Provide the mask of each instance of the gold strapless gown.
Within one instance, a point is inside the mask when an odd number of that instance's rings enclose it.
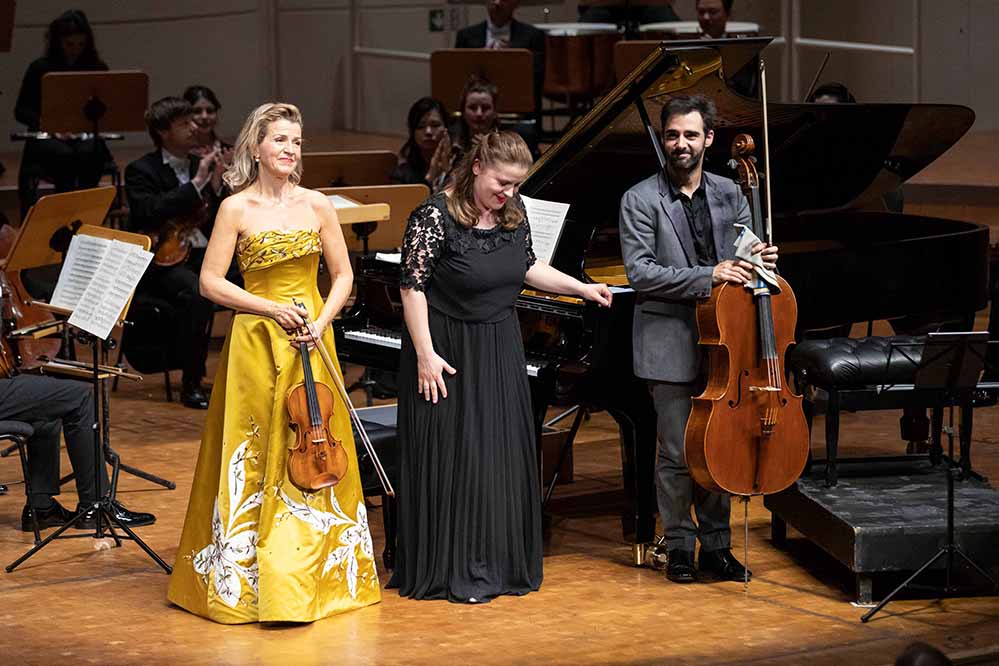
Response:
[[[348,413],[337,396],[332,435],[342,441],[351,463],[348,475],[335,488],[305,495],[288,481],[285,469],[288,448],[295,441],[284,399],[289,388],[303,381],[302,362],[282,328],[269,317],[237,313],[222,352],[211,396],[186,519],[168,591],[168,600],[196,614],[227,624],[267,621],[307,622],[379,602],[380,590]],[[324,305],[315,283],[321,250],[318,232],[302,231],[267,231],[242,238],[236,246],[237,258],[248,292],[286,304],[294,297],[301,299],[312,316],[316,316]],[[311,363],[316,380],[333,386],[327,370],[314,349]],[[335,359],[332,331],[325,332],[323,341]]]

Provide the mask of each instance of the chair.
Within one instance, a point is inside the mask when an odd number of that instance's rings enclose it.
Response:
[[[145,294],[136,294],[131,304],[127,318],[129,324],[123,327],[122,337],[117,360],[117,365],[121,366],[123,356],[136,371],[143,374],[163,373],[166,398],[169,403],[173,401],[172,387],[169,374],[171,370],[181,369],[183,361],[183,350],[179,349],[177,343],[178,336],[172,324],[177,321],[178,314],[173,306],[165,300]],[[113,389],[117,389],[118,377],[113,382]]]
[[[4,420],[0,422],[0,441],[8,441],[13,443],[17,450],[21,464],[25,490],[26,501],[30,505],[31,490],[27,462],[27,441],[34,433],[32,426],[24,422]],[[35,511],[30,511],[34,535],[36,545],[41,541],[40,531]]]

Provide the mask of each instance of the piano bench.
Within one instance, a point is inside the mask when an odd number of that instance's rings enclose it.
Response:
[[[382,557],[385,569],[393,569],[395,561],[397,526],[397,499],[385,494],[371,459],[355,429],[354,436],[363,493],[365,498],[380,496],[385,538],[385,546]],[[396,486],[398,477],[399,455],[397,432],[396,426],[367,420],[363,416],[366,410],[358,410],[362,416],[361,421],[391,483]]]
[[[840,412],[845,411],[903,409],[907,407],[933,408],[931,460],[938,459],[941,454],[940,441],[943,414],[942,401],[945,397],[941,391],[916,390],[913,386],[922,355],[922,344],[926,339],[918,336],[871,336],[860,338],[837,337],[821,340],[806,340],[797,345],[787,356],[787,369],[794,375],[798,389],[805,396],[804,407],[810,427],[814,414],[824,411],[826,418],[825,426],[826,444],[825,476],[826,486],[836,486],[838,479],[838,451]],[[865,462],[899,462],[912,457],[863,458]],[[962,459],[967,460],[967,453],[962,445]],[[902,426],[905,438],[906,421],[903,417]]]

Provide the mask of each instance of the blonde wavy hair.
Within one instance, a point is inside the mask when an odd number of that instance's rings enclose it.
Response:
[[[235,145],[232,163],[223,176],[223,180],[234,194],[252,185],[259,176],[259,165],[254,156],[260,144],[266,136],[267,129],[272,122],[284,120],[303,126],[301,112],[296,106],[285,103],[266,103],[257,107],[247,118],[240,132]],[[302,161],[300,158],[288,180],[296,186],[302,179]]]
[[[486,133],[473,138],[471,147],[464,155],[454,171],[451,192],[447,200],[448,210],[454,220],[464,227],[469,228],[476,226],[481,213],[475,201],[474,189],[476,176],[473,171],[473,166],[477,161],[483,169],[501,164],[519,166],[529,169],[534,162],[529,149],[522,137],[513,131]],[[496,214],[498,225],[505,230],[512,230],[521,224],[527,215],[518,199],[514,197],[507,201]]]

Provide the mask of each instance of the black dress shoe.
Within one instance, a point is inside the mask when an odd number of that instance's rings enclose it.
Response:
[[[667,579],[673,582],[682,584],[696,582],[696,574],[694,566],[694,552],[680,549],[668,550],[668,562],[666,572]]]
[[[202,387],[196,386],[182,388],[180,401],[186,407],[197,409],[207,409],[209,405],[209,395]]]
[[[150,513],[136,512],[130,510],[116,500],[112,500],[111,505],[113,514],[120,524],[132,528],[154,524],[156,520],[154,515]],[[94,508],[91,506],[78,505],[77,512],[82,511],[86,512],[86,516],[75,524],[82,529],[96,529],[96,517]],[[116,526],[112,523],[112,527]]]
[[[744,580],[747,572],[745,568],[731,553],[729,548],[710,551],[701,550],[698,561],[698,568],[699,572],[717,580],[730,581]],[[752,578],[752,572],[748,571],[749,577]]]
[[[52,505],[46,509],[33,509],[36,513],[39,529],[44,529],[61,526],[70,520],[75,514],[53,500]],[[32,508],[26,504],[23,509],[21,519],[21,530],[25,532],[33,532],[33,523],[31,517]]]

